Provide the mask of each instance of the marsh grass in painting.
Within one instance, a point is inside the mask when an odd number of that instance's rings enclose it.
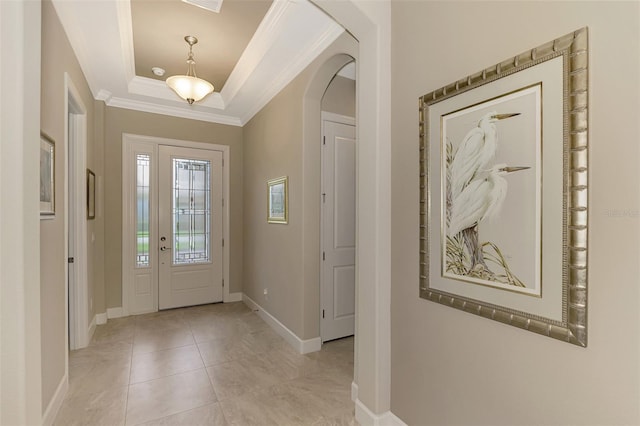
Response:
[[[540,294],[537,254],[539,243],[538,164],[541,143],[538,132],[540,87],[529,87],[453,113],[443,119],[442,150],[445,156],[442,163],[443,183],[443,245],[443,277],[535,295]]]

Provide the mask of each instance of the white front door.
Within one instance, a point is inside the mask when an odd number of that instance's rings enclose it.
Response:
[[[209,303],[223,301],[222,232],[222,152],[169,146],[159,146],[158,217],[159,309],[165,309]]]
[[[323,342],[354,334],[355,310],[356,189],[356,148],[355,127],[352,120],[345,117],[336,117],[325,112],[323,122],[322,174],[323,209],[322,214],[322,247],[321,318],[321,338]]]

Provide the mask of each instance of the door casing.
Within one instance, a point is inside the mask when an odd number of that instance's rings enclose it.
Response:
[[[87,126],[86,110],[79,92],[71,80],[69,74],[65,73],[65,151],[64,158],[68,159],[68,164],[65,170],[65,200],[69,200],[68,208],[72,210],[73,219],[70,223],[69,215],[65,215],[65,263],[72,254],[74,258],[74,267],[73,281],[69,282],[68,263],[65,267],[66,300],[67,359],[69,349],[78,349],[86,347],[89,343],[96,324],[89,320],[88,257],[86,206],[86,189],[85,184],[86,164]],[[73,238],[72,245],[76,253],[69,254],[69,238]]]

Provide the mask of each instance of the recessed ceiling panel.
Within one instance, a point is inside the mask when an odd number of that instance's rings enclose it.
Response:
[[[173,75],[186,73],[187,67],[188,44],[184,40],[185,35],[192,35],[198,38],[198,42],[193,49],[198,77],[208,80],[214,85],[216,91],[220,91],[272,3],[272,0],[224,0],[220,13],[215,13],[178,0],[131,0],[131,8],[136,75],[161,80]],[[154,76],[151,67],[159,67],[167,70],[163,77]]]
[[[182,1],[214,12],[219,13],[223,0],[182,0]]]

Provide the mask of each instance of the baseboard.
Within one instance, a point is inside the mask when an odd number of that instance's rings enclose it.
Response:
[[[311,339],[303,340],[302,339],[302,344],[300,353],[305,354],[319,351],[321,350],[322,342],[320,337],[319,337]]]
[[[224,303],[241,302],[243,299],[243,293],[241,292],[237,292],[235,293],[230,293],[228,299],[224,301]]]
[[[367,406],[362,403],[359,399],[355,399],[355,417],[359,424],[363,426],[376,426],[380,425],[381,416],[375,414],[369,410]]]
[[[361,426],[408,426],[404,422],[390,411],[380,414],[374,414],[363,402],[356,398],[355,403],[355,417]],[[353,383],[352,385],[352,394],[353,392]]]
[[[390,411],[386,412],[385,423],[386,424],[390,426],[408,426],[407,424],[395,415]]]
[[[104,313],[96,314],[96,325],[103,325],[107,323],[107,314],[106,312]]]
[[[354,382],[352,382],[351,387],[351,398],[353,402],[356,402],[358,398],[358,385]]]
[[[124,311],[125,310],[121,307],[116,307],[118,308],[108,308],[107,311],[107,318],[110,319],[123,317],[127,316]]]
[[[68,380],[68,376],[65,374],[62,379],[58,386],[43,415],[42,422],[42,426],[48,426],[53,425],[55,419],[61,407],[69,387]]]
[[[318,351],[321,347],[321,341],[320,337],[306,340],[301,339],[278,320],[245,294],[242,294],[242,300],[247,306],[254,311],[281,336],[297,351],[302,354]]]

